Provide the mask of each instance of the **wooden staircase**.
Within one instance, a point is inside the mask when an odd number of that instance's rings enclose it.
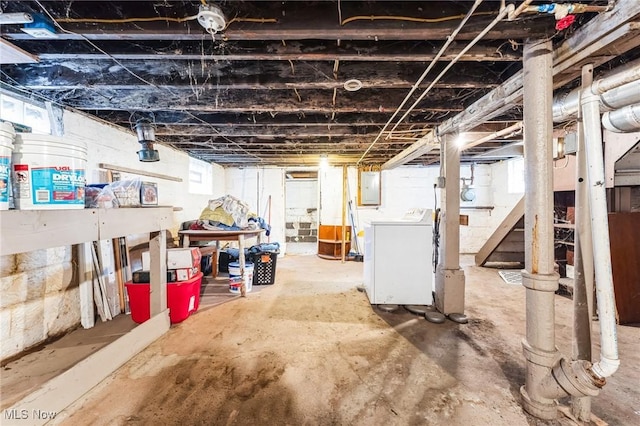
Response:
[[[524,219],[524,196],[515,206],[485,243],[475,256],[475,262],[477,266],[484,266],[488,263],[520,263],[524,264],[525,258]]]

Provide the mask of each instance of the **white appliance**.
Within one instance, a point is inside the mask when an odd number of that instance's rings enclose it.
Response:
[[[365,227],[364,236],[365,240],[364,261],[364,287],[371,304],[428,305],[433,305],[432,234],[432,210],[416,208],[409,210],[401,219],[373,221]]]

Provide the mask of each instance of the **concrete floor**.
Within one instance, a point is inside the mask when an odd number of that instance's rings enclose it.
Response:
[[[435,325],[402,309],[391,314],[371,307],[365,294],[355,288],[362,283],[362,263],[323,260],[315,256],[287,256],[278,259],[276,284],[257,288],[244,299],[227,293],[225,278],[207,278],[200,311],[172,329],[56,418],[54,424],[77,425],[151,424],[322,425],[515,425],[573,424],[564,417],[544,423],[522,413],[518,388],[524,383],[525,365],[520,343],[524,334],[524,288],[503,282],[497,270],[472,266],[470,257],[464,259],[467,281],[466,304],[470,322],[464,326],[451,321]],[[592,402],[593,414],[611,425],[640,425],[640,328],[621,325],[618,329],[622,367]],[[571,354],[571,299],[556,296],[557,345],[562,354]],[[2,396],[3,408],[10,397],[5,386],[8,371],[3,371]],[[117,320],[126,328],[128,317]],[[27,363],[20,369],[26,378]],[[84,343],[101,341],[83,338]],[[51,357],[44,348],[41,355]],[[594,322],[594,340],[598,330]]]

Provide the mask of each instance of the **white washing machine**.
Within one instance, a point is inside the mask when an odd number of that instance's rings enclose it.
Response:
[[[433,305],[432,234],[432,210],[419,208],[409,210],[402,218],[396,220],[372,221],[370,225],[365,226],[364,275],[364,287],[371,304],[428,305]]]

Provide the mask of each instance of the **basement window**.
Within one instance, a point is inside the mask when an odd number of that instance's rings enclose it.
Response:
[[[48,112],[45,108],[4,94],[0,94],[0,118],[19,126],[24,126],[31,129],[32,133],[43,134],[51,134],[51,125]],[[16,125],[16,130],[21,130]]]
[[[213,192],[213,179],[212,174],[213,172],[212,165],[201,160],[193,158],[189,158],[189,193],[196,194],[204,194],[211,195]]]
[[[524,193],[525,191],[524,163],[524,158],[516,158],[507,161],[508,169],[508,193]]]

